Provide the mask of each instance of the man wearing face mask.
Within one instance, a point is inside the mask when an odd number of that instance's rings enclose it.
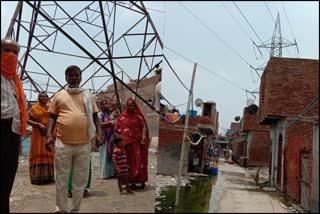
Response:
[[[20,137],[26,135],[27,118],[26,101],[22,83],[17,73],[18,59],[18,55],[20,48],[19,44],[14,40],[10,38],[1,39],[1,132],[0,155],[0,170],[1,174],[0,191],[0,213],[9,213],[10,209],[9,200],[18,165],[20,141]]]
[[[101,134],[102,136],[101,126],[97,114],[99,110],[92,95],[80,87],[81,77],[81,71],[78,66],[72,65],[65,70],[66,80],[68,84],[65,90],[61,90],[55,94],[48,110],[50,114],[46,145],[47,151],[51,150],[48,145],[55,143],[55,160],[54,164],[56,173],[55,177],[56,185],[56,208],[55,212],[79,212],[85,188],[87,184],[89,172],[89,165],[91,149],[91,141],[97,139],[101,144]],[[68,207],[67,189],[68,179],[72,162],[73,164],[73,174],[72,183],[73,187],[72,206],[70,211]],[[56,139],[53,138],[53,129],[56,124],[57,130]]]

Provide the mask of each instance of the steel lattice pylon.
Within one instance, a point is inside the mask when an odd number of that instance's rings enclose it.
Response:
[[[35,99],[34,93],[45,91],[51,96],[66,86],[64,70],[71,64],[78,65],[82,70],[82,78],[81,87],[89,89],[94,93],[101,92],[106,85],[111,80],[115,87],[115,94],[119,103],[120,103],[116,82],[120,82],[137,97],[150,107],[154,109],[142,96],[131,88],[124,82],[124,78],[137,80],[137,84],[151,73],[154,68],[162,62],[163,52],[163,45],[148,11],[142,1],[119,2],[121,1],[63,2],[20,1],[17,6],[6,36],[17,40],[21,47],[19,73],[23,82],[28,102]]]
[[[281,33],[280,18],[279,13],[278,13],[272,38],[271,39],[271,43],[267,43],[268,41],[256,47],[266,48],[270,48],[270,57],[282,57],[282,49],[288,47],[296,45],[297,46],[296,40],[294,43],[287,40],[283,38]]]

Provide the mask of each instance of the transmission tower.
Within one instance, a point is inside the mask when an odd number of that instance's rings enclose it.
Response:
[[[106,89],[106,85],[111,79],[118,103],[121,103],[118,93],[119,82],[139,99],[153,110],[153,106],[136,91],[140,81],[146,77],[162,62],[163,54],[163,44],[148,11],[142,1],[80,1],[72,2],[56,1],[52,2],[44,1],[19,1],[13,16],[6,35],[18,41],[21,47],[18,71],[23,82],[24,90],[34,94],[33,101],[37,99],[37,94],[41,91],[46,91],[51,97],[66,86],[65,76],[64,72],[67,66],[74,64],[82,68],[82,78],[81,87],[88,89],[93,89],[93,93],[97,93]],[[131,88],[125,81],[128,80],[137,80],[137,88]]]
[[[266,48],[270,48],[270,57],[282,57],[282,49],[288,47],[296,45],[297,46],[296,40],[295,42],[292,42],[283,38],[281,33],[280,18],[279,14],[278,12],[276,21],[275,26],[272,37],[271,39],[271,43],[267,43],[270,41],[270,39],[266,42],[256,47]]]

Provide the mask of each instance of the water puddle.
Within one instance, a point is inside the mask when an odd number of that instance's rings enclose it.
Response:
[[[175,202],[176,186],[166,186],[166,188],[162,189],[160,193],[156,198],[156,203],[155,212],[158,213],[206,213],[211,212],[217,208],[217,204],[220,195],[222,191],[222,185],[218,184],[222,181],[219,181],[218,176],[210,175],[207,177],[198,177],[192,180],[184,186],[181,186],[180,191],[180,195],[179,206],[175,208]]]

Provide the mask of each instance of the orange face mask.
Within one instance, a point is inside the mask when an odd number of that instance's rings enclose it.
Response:
[[[17,74],[16,69],[17,69],[18,61],[17,56],[14,54],[10,52],[6,53],[2,53],[1,56],[1,73],[6,79],[10,79],[14,78]]]
[[[12,79],[14,79],[15,86],[15,90],[19,107],[21,115],[21,132],[22,136],[25,136],[26,132],[27,119],[26,114],[26,108],[24,92],[22,83],[16,71],[18,63],[18,60],[16,55],[10,52],[6,53],[2,53],[1,56],[1,75],[5,77],[7,80]]]

